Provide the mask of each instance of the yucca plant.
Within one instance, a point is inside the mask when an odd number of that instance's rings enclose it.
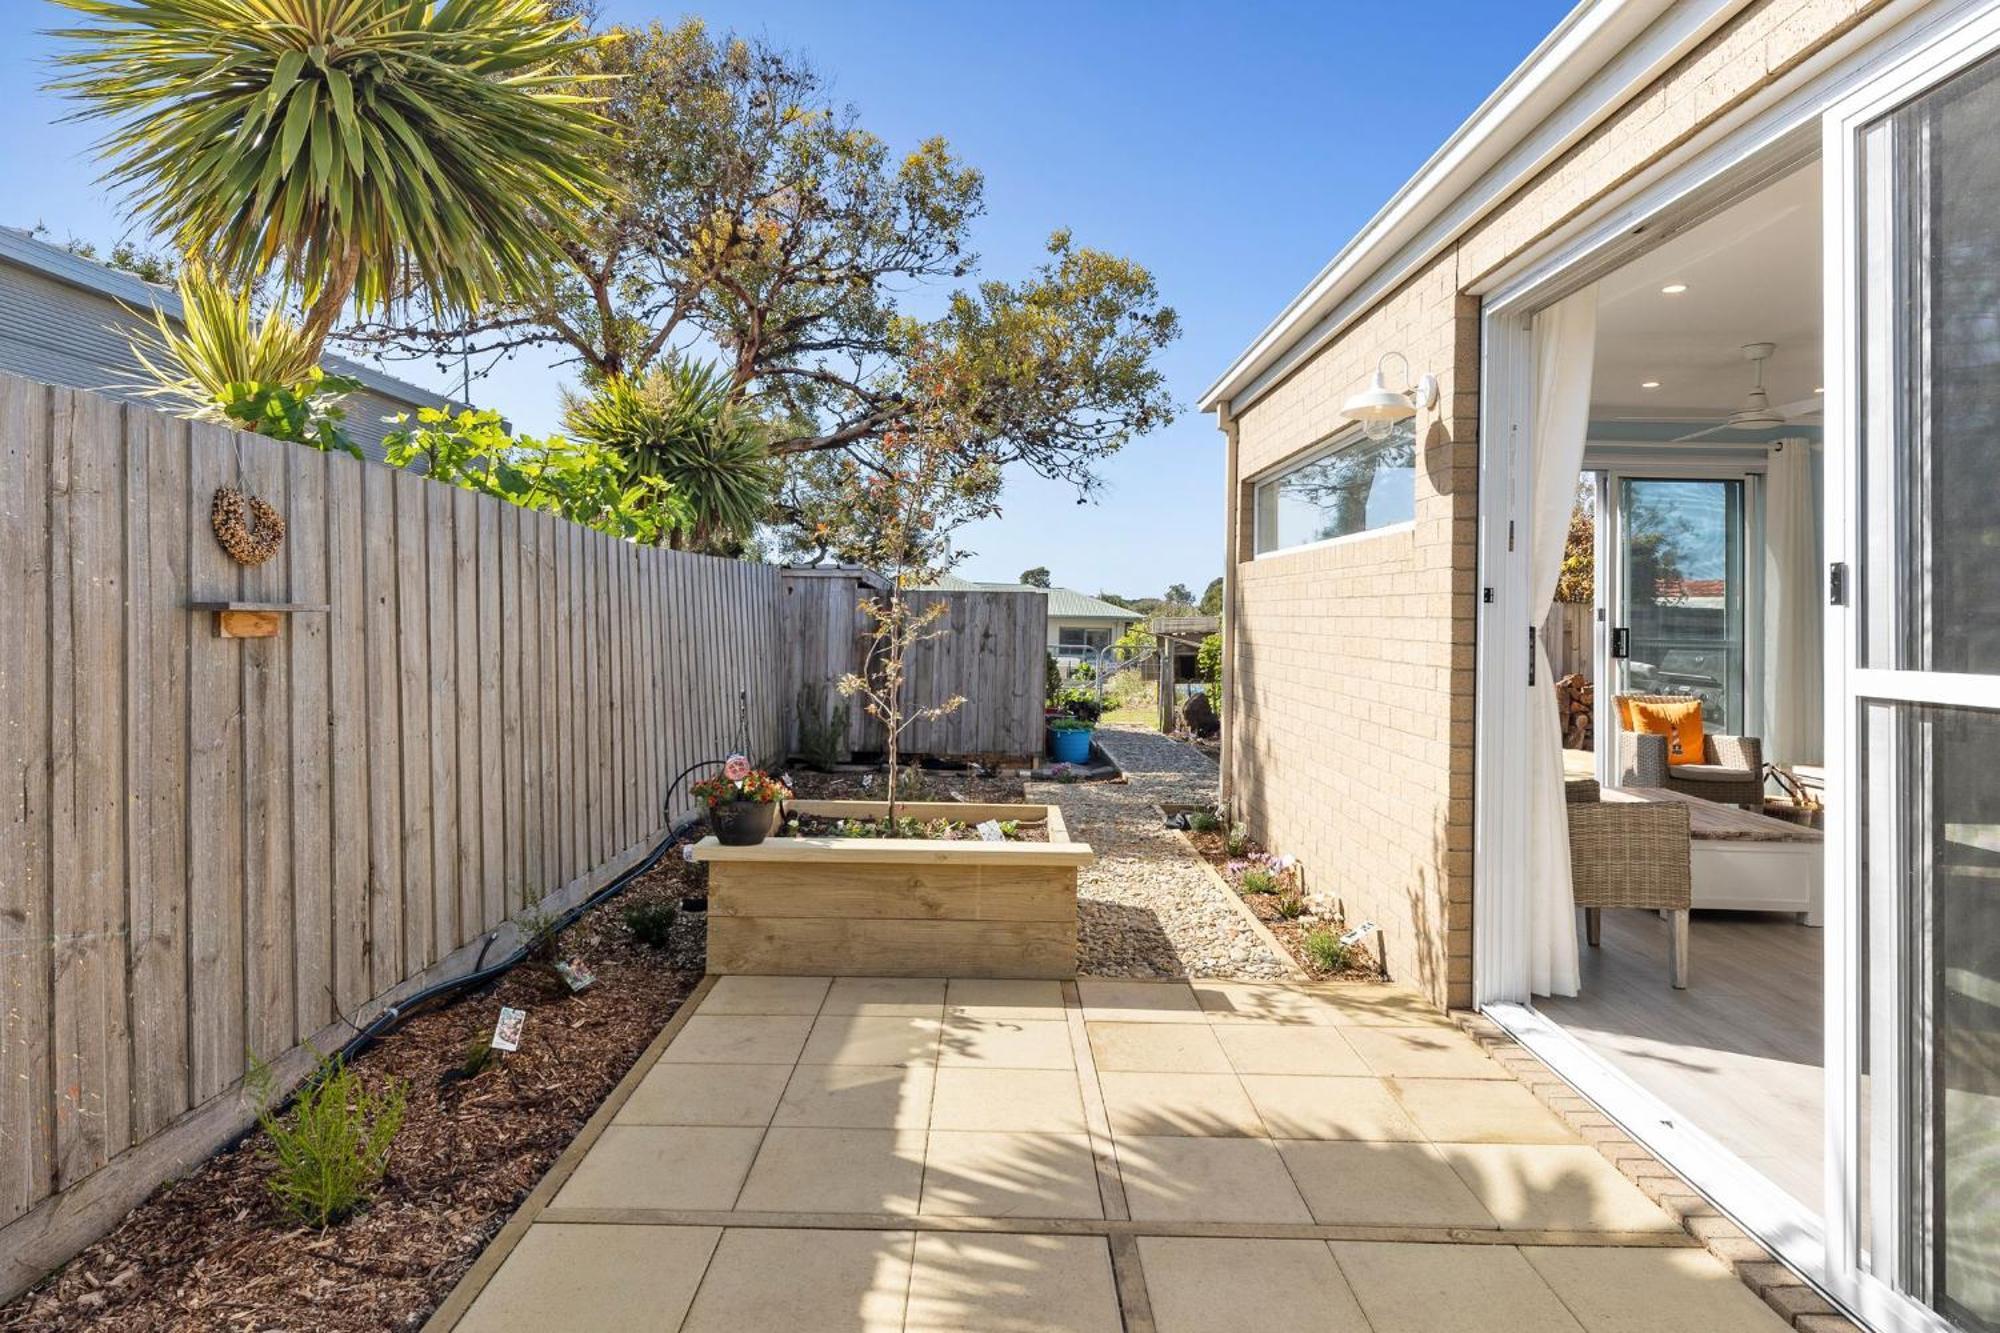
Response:
[[[592,41],[573,19],[554,17],[540,0],[54,0],[95,22],[52,34],[76,45],[55,57],[66,73],[50,86],[83,102],[77,117],[113,122],[99,149],[109,162],[106,180],[128,191],[134,211],[188,254],[207,255],[222,276],[241,285],[276,270],[307,304],[302,332],[313,359],[351,301],[360,313],[378,312],[414,282],[440,313],[469,312],[510,291],[535,290],[562,243],[574,238],[576,211],[549,206],[562,198],[585,200],[615,189],[602,163],[608,125],[576,83],[571,58]]]
[[[303,328],[275,304],[258,316],[251,291],[220,278],[200,261],[187,261],[175,283],[183,310],[179,329],[159,308],[152,311],[154,328],[128,338],[134,357],[150,379],[140,390],[187,415],[208,415],[231,384],[248,382],[288,386],[304,385],[316,372],[318,359]]]
[[[288,441],[361,454],[339,424],[345,417],[339,401],[357,386],[354,380],[322,373],[304,330],[276,304],[258,315],[251,292],[221,279],[200,261],[186,261],[176,281],[183,312],[178,326],[158,307],[152,311],[152,327],[128,334],[128,345],[148,381],[133,387],[182,416],[225,423]]]
[[[630,459],[634,477],[653,477],[667,482],[692,510],[692,528],[675,531],[674,544],[704,548],[749,535],[767,512],[778,477],[757,424],[731,400],[727,378],[707,364],[680,362],[636,376],[609,377],[585,393],[565,398],[565,427],[574,436]]]

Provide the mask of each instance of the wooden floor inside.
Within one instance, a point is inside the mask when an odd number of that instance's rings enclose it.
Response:
[[[1667,924],[1652,913],[1605,910],[1601,947],[1584,944],[1580,924],[1581,988],[1575,999],[1537,999],[1536,1007],[1597,1054],[1811,1209],[1818,1210],[1822,1193],[1822,931],[1795,924],[1789,916],[1755,913],[1697,912],[1691,924],[1689,988],[1678,992],[1667,984]]]

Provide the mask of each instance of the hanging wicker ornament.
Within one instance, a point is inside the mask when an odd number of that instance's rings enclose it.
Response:
[[[211,524],[218,542],[230,556],[243,565],[255,566],[266,562],[278,552],[286,533],[282,516],[267,502],[230,487],[224,487],[215,491],[211,514]]]

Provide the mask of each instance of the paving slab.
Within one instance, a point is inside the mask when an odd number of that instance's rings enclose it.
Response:
[[[1477,1043],[1422,1018],[1416,998],[1391,987],[1086,979],[1078,982],[727,977],[715,983],[645,1068],[637,1068],[454,1301],[466,1329],[643,1328],[689,1333],[756,1328],[1194,1333],[1277,1327],[1329,1333],[1511,1333],[1768,1333],[1776,1316],[1676,1229],[1676,1221],[1519,1088]]]

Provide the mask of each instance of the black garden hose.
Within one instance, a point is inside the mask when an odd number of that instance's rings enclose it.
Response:
[[[520,942],[508,955],[488,965],[484,962],[486,951],[499,936],[499,931],[490,932],[471,971],[432,984],[385,1008],[350,1038],[330,1058],[324,1059],[282,1100],[281,1109],[335,1068],[343,1066],[381,1041],[417,1013],[442,999],[493,981],[528,959],[541,943],[564,932],[590,910],[616,896],[638,878],[653,869],[685,834],[700,822],[700,815],[691,815],[671,825],[663,838],[646,856]],[[674,791],[696,770],[726,763],[724,759],[704,759],[687,766],[670,783],[663,801],[663,818],[672,808]],[[227,1147],[239,1146],[256,1128],[253,1123],[234,1137]]]

